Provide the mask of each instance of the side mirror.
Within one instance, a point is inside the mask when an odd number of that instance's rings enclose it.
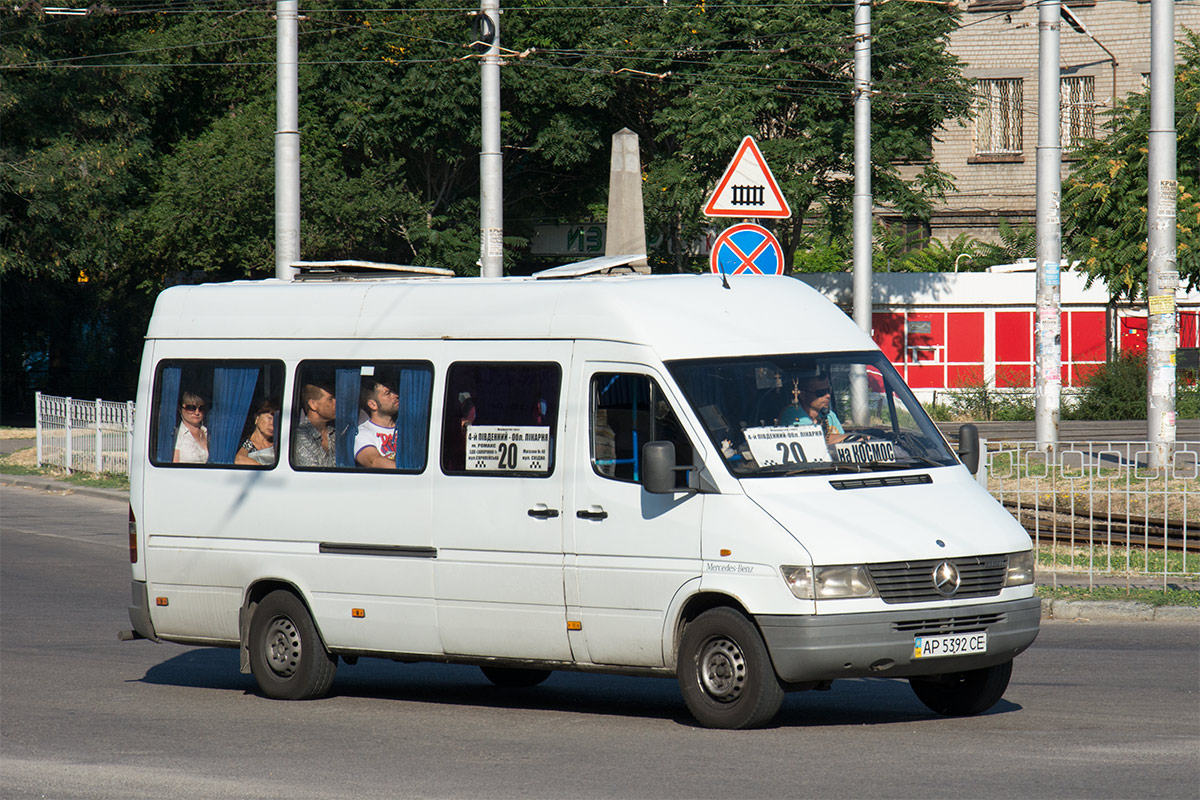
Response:
[[[672,494],[678,491],[685,491],[676,487],[675,471],[689,469],[677,467],[675,447],[671,441],[655,441],[644,444],[641,455],[642,465],[642,484],[647,492],[655,494]]]
[[[960,427],[959,432],[958,454],[960,459],[972,475],[978,473],[980,453],[979,436],[977,427],[972,424],[965,424]]]

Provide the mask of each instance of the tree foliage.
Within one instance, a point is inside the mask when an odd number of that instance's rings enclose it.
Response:
[[[179,0],[168,4],[96,6],[85,16],[51,16],[35,5],[0,11],[0,111],[5,121],[0,147],[0,300],[3,304],[3,380],[7,388],[44,368],[50,375],[41,383],[57,393],[114,393],[106,385],[132,388],[142,333],[155,293],[172,282],[270,276],[273,272],[274,3],[263,1]],[[775,227],[788,256],[829,247],[847,235],[853,181],[852,6],[793,0],[777,3],[622,3],[585,0],[569,10],[547,0],[505,8],[501,34],[506,267],[515,273],[537,266],[527,251],[536,223],[596,220],[606,207],[610,136],[625,126],[639,134],[654,268],[681,271],[702,267],[687,247],[707,226],[699,210],[743,136],[755,135],[795,213]],[[462,4],[364,1],[350,7],[314,0],[300,24],[301,250],[306,258],[358,258],[448,267],[474,275],[479,251],[479,60]],[[938,3],[889,3],[874,10],[874,183],[877,200],[918,217],[948,184],[946,175],[920,163],[938,125],[967,111],[968,90],[944,41],[957,22],[956,11]],[[85,343],[96,372],[80,378]]]
[[[1134,299],[1145,294],[1147,276],[1148,139],[1150,116],[1149,89],[1123,100],[1106,120],[1104,138],[1086,142],[1076,153],[1079,159],[1063,190],[1063,239],[1070,257],[1081,260],[1090,277],[1105,279],[1113,296]],[[1190,287],[1200,286],[1200,90],[1200,34],[1189,32],[1180,44],[1183,63],[1176,70],[1175,97],[1178,192],[1177,227],[1177,266],[1181,281]]]

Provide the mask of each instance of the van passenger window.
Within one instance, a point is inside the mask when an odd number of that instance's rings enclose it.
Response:
[[[292,413],[291,462],[295,469],[376,469],[418,473],[424,470],[427,460],[433,370],[429,362],[304,361],[297,370]]]
[[[284,367],[281,361],[225,360],[165,360],[157,366],[150,425],[151,435],[149,458],[155,466],[214,466],[258,469],[271,468],[277,463],[278,410],[283,386]]]
[[[596,373],[591,381],[591,454],[593,470],[599,475],[621,481],[641,482],[641,446],[652,441],[671,441],[675,446],[677,464],[693,463],[693,449],[675,413],[656,382],[648,376],[636,374]],[[677,485],[686,489],[686,473],[678,472]]]
[[[448,369],[442,441],[442,465],[444,473],[545,477],[554,470],[557,414],[562,372],[556,363],[455,363]]]

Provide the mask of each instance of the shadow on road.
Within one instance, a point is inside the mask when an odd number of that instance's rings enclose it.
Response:
[[[401,664],[382,659],[364,658],[354,665],[339,663],[336,679],[325,702],[347,697],[482,708],[543,710],[596,715],[667,719],[688,727],[699,727],[687,712],[674,679],[633,677],[556,671],[543,685],[530,688],[500,688],[491,684],[475,666],[434,664]],[[835,682],[830,691],[790,693],[771,727],[861,726],[940,720],[920,703],[904,680],[853,679]],[[239,655],[235,649],[191,649],[151,667],[140,681],[151,684],[220,690],[258,694],[253,677],[239,673]],[[1021,710],[1021,705],[1002,700],[988,714],[1001,714]]]

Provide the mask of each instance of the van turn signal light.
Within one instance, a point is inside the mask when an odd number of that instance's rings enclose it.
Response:
[[[351,613],[353,618],[361,619],[365,617],[365,609],[359,608],[352,608]]]
[[[727,557],[731,555],[732,551],[729,549],[724,549],[724,548],[719,551],[722,557]]]

